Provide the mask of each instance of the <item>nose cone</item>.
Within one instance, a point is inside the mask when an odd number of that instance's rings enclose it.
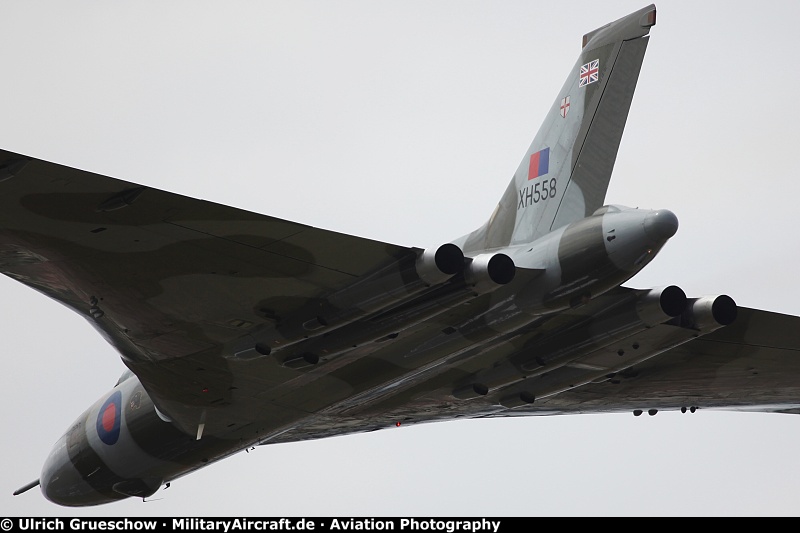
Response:
[[[71,506],[90,505],[94,503],[90,497],[87,501],[85,496],[93,492],[89,486],[84,483],[79,473],[71,464],[62,462],[61,464],[52,464],[45,468],[42,473],[41,488],[44,495],[49,501],[60,505]]]
[[[676,216],[671,210],[661,209],[650,213],[645,219],[644,226],[645,233],[650,237],[659,241],[665,241],[673,236],[677,231],[679,224]]]
[[[56,504],[70,507],[96,505],[122,499],[124,495],[101,493],[91,486],[89,480],[102,474],[99,461],[95,461],[93,465],[83,464],[83,470],[93,467],[86,472],[81,472],[81,466],[75,463],[69,456],[67,439],[65,435],[57,443],[46,461],[41,474],[40,485],[45,498]]]

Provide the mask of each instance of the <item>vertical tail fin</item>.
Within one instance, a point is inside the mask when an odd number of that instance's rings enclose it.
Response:
[[[651,5],[585,35],[581,53],[492,216],[484,226],[458,241],[465,252],[497,248],[530,242],[558,228],[588,216],[603,204],[647,45],[649,29],[655,24],[656,6]]]

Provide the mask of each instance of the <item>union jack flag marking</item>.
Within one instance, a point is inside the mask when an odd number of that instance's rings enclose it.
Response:
[[[599,58],[598,60],[594,60],[580,67],[579,83],[579,87],[584,87],[599,80]]]

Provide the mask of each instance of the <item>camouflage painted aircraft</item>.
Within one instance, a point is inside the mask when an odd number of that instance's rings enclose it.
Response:
[[[17,494],[39,485],[47,499],[66,506],[96,505],[129,497],[147,497],[171,481],[251,446],[362,432],[398,425],[476,417],[688,410],[704,407],[800,413],[799,318],[739,307],[726,295],[690,299],[677,286],[640,290],[620,286],[650,262],[679,227],[675,214],[603,204],[656,12],[652,5],[585,35],[579,57],[490,219],[474,232],[434,249],[409,248],[332,232],[158,190],[0,150],[0,271],[80,313],[117,349],[128,369],[114,386],[72,424],[47,457],[40,479],[21,488]]]

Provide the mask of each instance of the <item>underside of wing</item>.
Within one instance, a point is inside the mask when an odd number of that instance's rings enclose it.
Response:
[[[160,359],[178,357],[225,342],[260,323],[292,312],[311,298],[335,289],[383,264],[409,255],[410,249],[328,231],[154,189],[6,152],[0,152],[0,245],[0,271],[39,290],[90,318],[102,318],[126,337],[142,353],[124,353],[134,359]]]
[[[351,402],[319,414],[315,422],[276,437],[275,442],[296,440],[385,428],[394,425],[477,417],[495,417],[591,413],[640,412],[696,408],[792,413],[800,412],[800,341],[794,333],[800,328],[800,318],[739,307],[736,322],[703,336],[677,319],[616,334],[608,327],[626,312],[626,305],[643,292],[621,288],[597,299],[583,310],[552,320],[543,320],[526,330],[495,339],[491,346],[477,344],[426,373],[409,373],[389,387],[378,388],[360,397],[371,401]],[[572,346],[564,339],[573,339]]]
[[[616,375],[587,387],[568,392],[543,402],[545,406],[568,412],[675,410],[688,407],[771,412],[796,412],[800,406],[800,336],[800,317],[740,307],[737,320],[733,324],[679,346]]]
[[[0,271],[64,304],[88,319],[120,352],[128,365],[144,371],[144,382],[163,393],[194,376],[171,373],[168,362],[192,357],[207,360],[209,373],[227,375],[226,362],[218,356],[232,344],[262,328],[269,327],[319,298],[379,268],[417,258],[413,249],[328,231],[187,197],[0,150]]]

